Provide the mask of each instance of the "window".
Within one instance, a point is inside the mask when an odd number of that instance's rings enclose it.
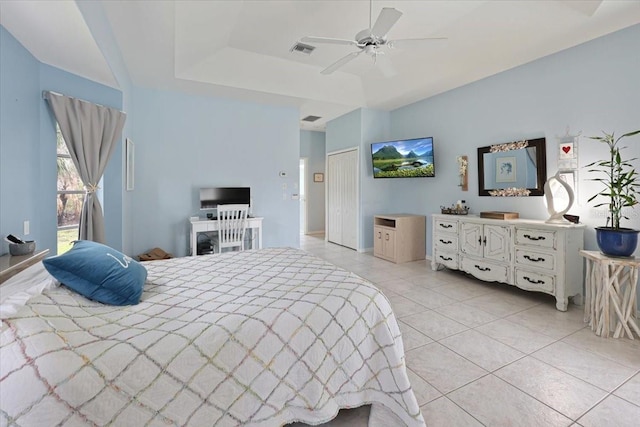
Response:
[[[57,231],[57,253],[61,254],[67,251],[71,248],[71,242],[78,239],[79,223],[85,192],[84,186],[75,166],[71,158],[66,144],[58,126],[57,129]]]

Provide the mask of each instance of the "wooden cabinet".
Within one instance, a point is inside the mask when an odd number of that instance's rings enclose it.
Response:
[[[482,280],[511,283],[510,272],[506,265],[510,258],[510,244],[511,228],[506,226],[462,221],[460,225],[460,248],[461,255],[460,260],[462,269]]]
[[[498,220],[467,216],[433,215],[432,267],[435,271],[440,265],[452,269],[462,270],[484,281],[494,281],[514,285],[522,289],[547,293],[556,296],[556,307],[562,311],[566,311],[569,297],[573,297],[576,303],[582,304],[582,288],[583,266],[578,252],[583,248],[583,236],[584,226],[580,224],[559,225],[530,220]]]
[[[374,216],[374,256],[388,260],[397,263],[401,263],[421,259],[425,259],[426,253],[426,217],[420,215],[398,214],[390,214],[388,215],[378,215]]]

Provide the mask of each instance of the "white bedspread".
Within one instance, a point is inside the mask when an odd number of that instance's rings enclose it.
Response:
[[[330,420],[339,409],[372,403],[394,414],[408,426],[424,426],[424,422],[408,380],[399,328],[386,297],[366,280],[297,249],[265,249],[237,253],[146,262],[149,274],[140,305],[115,308],[88,300],[61,286],[33,298],[12,318],[3,320],[0,344],[0,424],[25,426],[82,425],[153,426],[160,425],[225,426],[279,426],[296,420],[316,424]]]

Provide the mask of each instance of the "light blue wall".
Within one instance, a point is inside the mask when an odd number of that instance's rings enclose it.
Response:
[[[134,119],[133,115],[132,82],[103,7],[101,2],[85,2],[76,2],[96,43],[106,59],[122,93],[122,111],[127,112],[127,117],[122,134],[122,141],[131,136],[132,132]],[[115,181],[114,184],[105,189],[105,199],[114,202],[108,203],[104,207],[105,217],[109,218],[106,226],[107,232],[111,237],[117,232],[120,236],[123,253],[133,254],[133,244],[131,238],[133,229],[131,205],[135,192],[125,190],[124,184],[117,185]],[[118,163],[125,165],[125,150],[121,148]],[[123,166],[120,179],[123,183],[125,178]],[[114,159],[116,159],[117,153],[114,153]],[[118,240],[113,238],[114,242]]]
[[[325,232],[325,192],[326,180],[323,182],[314,182],[313,177],[313,173],[325,173],[326,153],[325,132],[305,131],[300,131],[300,158],[307,157],[306,179],[307,185],[307,229],[308,233],[321,232]]]
[[[397,208],[411,210],[419,207],[426,214],[439,212],[439,205],[449,205],[463,198],[475,213],[486,210],[518,211],[525,218],[544,219],[548,217],[542,197],[516,198],[478,197],[477,164],[477,148],[492,144],[541,137],[546,137],[548,176],[554,175],[557,167],[558,137],[564,135],[567,130],[584,135],[598,135],[602,129],[620,134],[640,128],[640,34],[640,24],[632,27],[451,91],[391,112],[391,132],[394,138],[421,136],[434,136],[435,142],[436,178],[421,180],[404,180],[403,189],[388,194],[389,199]],[[604,211],[593,208],[585,202],[598,189],[594,183],[588,181],[584,165],[607,155],[606,150],[583,136],[579,143],[579,204],[569,212],[578,215],[588,226],[584,245],[589,249],[596,249],[593,226],[604,225]],[[462,192],[458,186],[456,155],[469,155],[469,192]],[[640,138],[627,142],[629,157],[640,157]],[[631,218],[625,226],[640,228],[640,217],[636,208],[627,212]],[[429,240],[427,253],[432,254]]]
[[[299,204],[291,196],[299,179],[300,134],[298,111],[294,108],[265,105],[234,100],[197,96],[134,87],[134,125],[136,189],[132,205],[134,254],[143,253],[156,246],[179,256],[187,254],[189,239],[188,218],[199,213],[199,188],[219,186],[251,186],[254,216],[264,216],[263,231],[264,246],[299,246]],[[279,176],[280,170],[287,173],[286,179]]]
[[[365,250],[373,247],[373,214],[397,212],[393,206],[388,203],[388,192],[393,191],[394,184],[386,180],[379,180],[373,181],[373,176],[371,158],[371,143],[388,139],[390,122],[390,116],[388,112],[369,109],[358,109],[327,123],[327,153],[358,147],[360,158],[360,180],[359,184],[360,200],[360,224],[358,250]]]
[[[50,248],[50,254],[55,254],[57,249],[56,198],[56,144],[55,123],[42,96],[42,90],[49,90],[119,109],[122,109],[122,95],[119,91],[38,62],[4,27],[0,27],[0,164],[1,176],[0,231],[3,237],[10,233],[22,235],[24,220],[30,220],[31,233],[27,238],[36,240],[38,249]],[[117,196],[122,185],[122,165],[120,161],[121,150],[119,145],[106,170],[103,181],[103,203],[105,207],[105,224],[108,244],[119,249],[122,244],[121,219],[121,197]],[[0,252],[8,252],[7,244],[2,240]]]
[[[29,240],[35,240],[39,250],[49,246],[43,239],[44,233],[40,223],[39,185],[40,180],[39,137],[39,110],[41,99],[39,95],[39,62],[0,25],[0,254],[8,252],[8,245],[3,238],[9,234],[23,236],[23,221],[30,221],[31,234],[25,237]]]
[[[327,153],[338,151],[360,146],[362,139],[362,109],[357,109],[353,111],[328,122],[326,126],[326,149]]]
[[[361,109],[362,131],[360,174],[361,178],[360,187],[361,206],[360,211],[361,217],[360,250],[373,249],[373,216],[377,214],[393,213],[398,212],[393,205],[389,204],[386,195],[394,191],[394,187],[398,184],[392,179],[373,179],[373,169],[371,157],[371,143],[389,140],[390,129],[390,113],[386,112],[368,109]],[[419,212],[406,212],[410,214]]]

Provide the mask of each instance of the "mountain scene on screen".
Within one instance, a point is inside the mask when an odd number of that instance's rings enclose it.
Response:
[[[427,139],[404,141],[398,141],[386,143],[372,144],[372,150],[373,170],[375,178],[408,177],[434,177],[433,148],[432,139]]]

